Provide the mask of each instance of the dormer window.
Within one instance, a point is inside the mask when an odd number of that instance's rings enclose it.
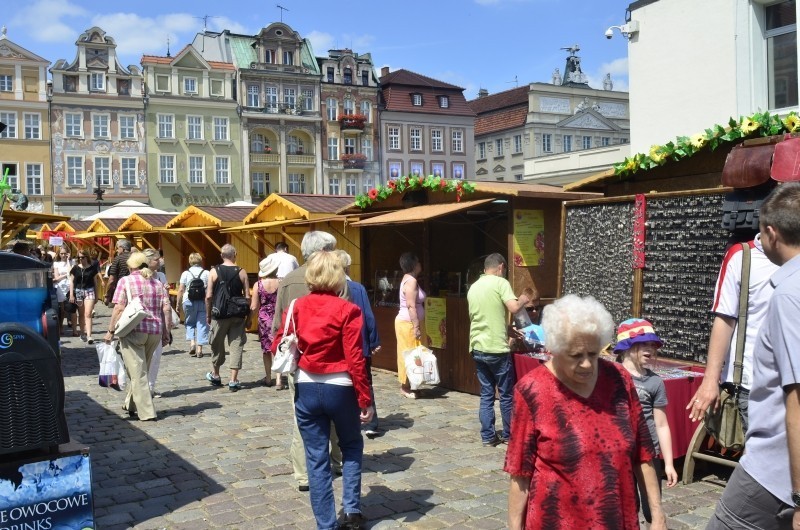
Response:
[[[418,93],[414,93],[412,94],[411,95],[412,105],[415,106],[421,106],[423,105],[423,101],[422,94]]]
[[[105,92],[105,72],[92,72],[90,75],[90,90],[97,92]]]
[[[275,51],[271,49],[266,49],[265,52],[264,62],[268,64],[272,64],[275,63]]]
[[[185,77],[184,80],[184,94],[197,94],[197,78],[191,77]]]
[[[369,86],[369,71],[367,70],[362,70],[361,73],[361,82],[362,86]]]
[[[352,69],[348,67],[344,69],[343,79],[343,83],[348,85],[352,85],[353,83]]]
[[[334,68],[332,67],[327,67],[327,82],[330,83],[334,83]]]
[[[439,96],[438,99],[440,108],[449,108],[449,97],[447,96]]]
[[[283,64],[286,65],[292,65],[295,63],[294,62],[293,58],[294,56],[292,51],[284,51],[283,56]]]

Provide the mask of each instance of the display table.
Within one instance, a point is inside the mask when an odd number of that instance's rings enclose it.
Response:
[[[659,360],[659,369],[663,367],[669,370],[679,370],[687,372],[694,372],[698,376],[682,375],[678,377],[665,377],[664,382],[667,394],[668,404],[665,410],[670,427],[672,439],[673,457],[678,458],[686,455],[692,437],[698,425],[690,421],[688,412],[685,408],[702,382],[703,368]],[[517,380],[547,360],[544,356],[532,357],[523,353],[515,353],[512,358]]]

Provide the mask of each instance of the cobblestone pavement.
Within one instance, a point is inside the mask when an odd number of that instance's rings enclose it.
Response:
[[[94,348],[73,337],[64,338],[63,363],[66,385],[66,412],[72,439],[91,447],[94,502],[98,529],[225,529],[314,528],[308,494],[298,492],[288,457],[292,416],[289,392],[259,385],[257,381],[264,376],[259,344],[254,334],[248,336],[239,392],[233,394],[225,387],[213,387],[203,378],[210,367],[210,357],[190,358],[182,327],[174,331],[175,342],[163,355],[157,387],[162,397],[156,400],[159,422],[133,422],[121,408],[123,393],[97,386],[98,361]],[[382,436],[365,442],[362,506],[372,528],[464,528],[497,529],[506,527],[507,476],[502,472],[504,447],[484,448],[478,434],[478,397],[451,391],[430,390],[423,399],[409,400],[399,394],[394,374],[376,369],[375,384]],[[700,482],[663,491],[670,529],[704,528],[725,483],[710,476]],[[95,330],[107,330],[109,310],[98,306]],[[341,493],[341,478],[334,483],[337,500]],[[222,369],[223,383],[227,383],[228,370]]]

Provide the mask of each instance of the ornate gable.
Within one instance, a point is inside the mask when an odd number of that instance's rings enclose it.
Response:
[[[562,128],[590,129],[597,130],[609,130],[618,131],[622,130],[619,126],[604,117],[596,111],[592,109],[587,109],[581,111],[570,117],[563,120],[557,124],[557,127]]]

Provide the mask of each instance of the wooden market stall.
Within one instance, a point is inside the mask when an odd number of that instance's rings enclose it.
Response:
[[[2,225],[0,228],[0,248],[4,248],[7,244],[18,236],[23,230],[28,228],[32,225],[45,224],[48,226],[54,226],[70,218],[65,216],[23,211],[18,211],[7,208],[2,211]]]
[[[561,231],[562,201],[570,199],[584,199],[595,195],[582,192],[564,192],[560,187],[534,184],[477,182],[474,191],[457,202],[455,194],[428,190],[417,190],[395,194],[362,210],[354,207],[340,213],[379,214],[352,224],[361,230],[362,282],[371,294],[383,350],[373,361],[375,367],[397,371],[394,320],[398,311],[398,289],[403,273],[399,270],[398,257],[405,251],[416,252],[423,268],[419,283],[429,296],[424,342],[431,346],[437,356],[442,387],[478,394],[479,388],[469,350],[469,323],[466,293],[469,286],[482,273],[484,256],[497,251],[509,260],[509,280],[517,294],[525,287],[535,285],[544,300],[556,296],[559,239]]]
[[[170,214],[134,213],[119,226],[118,235],[130,239],[135,246],[143,250],[148,248],[163,251],[164,257],[165,272],[168,283],[176,283],[179,279],[181,272],[182,261],[179,254],[180,246],[180,236],[176,234],[170,234],[163,231],[171,220],[175,218],[177,214]]]

